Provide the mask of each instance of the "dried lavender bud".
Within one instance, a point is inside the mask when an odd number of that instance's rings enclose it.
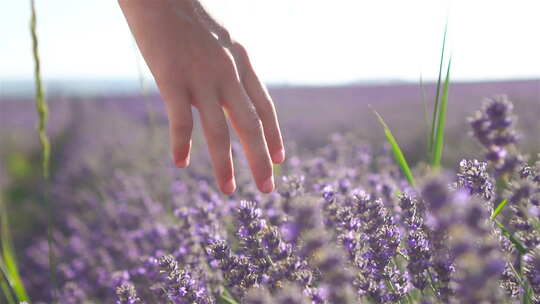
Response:
[[[487,163],[476,160],[466,160],[464,159],[460,161],[455,186],[458,189],[464,189],[471,195],[477,195],[490,202],[494,195],[494,182],[487,172]]]
[[[531,287],[536,295],[540,295],[540,246],[535,249],[524,256],[523,260],[524,264],[524,273]]]
[[[402,219],[406,227],[407,237],[407,241],[406,239],[408,262],[407,267],[412,285],[422,291],[427,285],[427,272],[430,262],[431,254],[429,248],[429,244],[423,221],[423,212],[418,206],[418,200],[404,193],[400,198],[400,205],[402,213]]]
[[[438,295],[443,302],[448,302],[453,293],[450,286],[451,276],[454,270],[453,260],[448,243],[448,229],[452,222],[452,201],[454,198],[452,194],[449,190],[448,184],[441,178],[435,178],[427,181],[423,187],[421,193],[423,199],[426,205],[427,212],[426,217],[426,224],[428,228],[427,234],[430,246],[430,250],[432,257],[432,262],[431,266],[436,274],[436,278],[439,282],[438,291]]]
[[[497,96],[492,99],[488,99],[484,104],[482,110],[478,112],[469,120],[475,137],[487,149],[486,158],[494,167],[498,175],[512,172],[518,166],[521,161],[520,157],[516,153],[514,145],[517,141],[517,137],[513,128],[515,121],[512,111],[513,107],[512,103],[508,101],[507,96]]]
[[[510,221],[511,226],[516,230],[516,236],[523,244],[529,248],[534,248],[540,244],[540,234],[534,227],[532,222],[535,216],[531,216],[529,213],[530,208],[534,206],[531,201],[533,194],[536,195],[536,186],[528,179],[523,179],[512,183],[508,192],[510,193],[508,200],[510,207],[513,212],[513,216]]]
[[[119,285],[116,290],[117,299],[116,303],[119,304],[141,304],[143,303],[139,297],[137,295],[135,288],[132,284],[126,284]]]
[[[337,248],[332,248],[329,243],[330,237],[325,231],[322,216],[319,210],[319,206],[309,202],[303,202],[293,206],[291,212],[292,218],[292,222],[297,224],[296,231],[297,237],[302,236],[303,243],[299,253],[301,257],[309,258],[311,257],[315,266],[320,273],[321,286],[327,286],[327,291],[326,298],[330,303],[343,304],[352,303],[352,292],[348,283],[350,282],[351,276],[345,265],[345,256],[341,254]]]
[[[364,247],[361,252],[356,261],[356,265],[359,270],[359,273],[355,282],[360,294],[364,294],[368,295],[376,302],[381,302],[398,300],[404,295],[398,285],[400,280],[401,275],[395,272],[395,267],[389,263],[397,253],[397,248],[399,245],[400,237],[397,228],[387,210],[384,206],[381,200],[371,196],[364,192],[355,192],[353,210],[359,223],[362,234],[361,240],[365,243]],[[388,288],[387,283],[396,288]],[[391,282],[396,279],[397,281]]]
[[[185,269],[180,269],[178,263],[172,255],[165,255],[158,260],[160,272],[164,278],[163,291],[167,299],[174,303],[183,304],[194,303],[207,304],[214,303],[214,302],[209,295],[206,285],[201,279],[193,275],[193,273]]]

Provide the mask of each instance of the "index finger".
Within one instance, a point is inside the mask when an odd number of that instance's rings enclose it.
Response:
[[[238,80],[228,82],[222,89],[224,107],[229,115],[233,126],[240,139],[240,142],[244,150],[254,178],[260,191],[264,193],[270,193],[274,188],[274,184],[271,159],[265,139],[262,123],[255,109],[243,87]]]

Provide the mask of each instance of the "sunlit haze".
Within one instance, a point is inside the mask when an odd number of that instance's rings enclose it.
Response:
[[[428,0],[393,1],[389,0],[370,1],[348,0],[213,0],[204,1],[211,10],[247,48],[261,77],[267,82],[285,84],[330,84],[366,81],[417,81],[421,74],[425,79],[434,79],[436,75],[444,26],[448,15],[449,21],[449,51],[453,59],[453,80],[523,79],[540,77],[540,40],[538,34],[540,27],[540,0],[493,1],[475,0],[438,1]],[[116,0],[76,1],[72,0],[37,0],[40,45],[45,79],[136,79],[138,54]],[[0,4],[0,80],[32,79],[32,64],[28,26],[29,14],[29,1],[10,1]],[[149,71],[144,69],[145,77],[150,78]]]

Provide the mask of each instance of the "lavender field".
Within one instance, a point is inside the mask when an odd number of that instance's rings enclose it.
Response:
[[[186,169],[177,169],[170,160],[166,117],[159,95],[49,96],[50,118],[48,133],[51,139],[51,181],[41,179],[41,150],[36,131],[37,117],[32,99],[0,97],[0,200],[4,200],[16,259],[26,293],[33,303],[142,303],[269,303],[540,303],[540,80],[471,83],[451,83],[441,170],[430,169],[426,151],[430,120],[436,84],[426,84],[423,91],[418,84],[352,85],[336,87],[274,87],[269,90],[276,104],[287,151],[287,161],[275,169],[277,191],[262,195],[255,187],[238,144],[233,144],[238,190],[231,196],[222,195],[215,184],[203,137],[196,126],[191,165]],[[388,144],[383,129],[368,104],[380,113],[393,133],[411,167],[414,181],[404,175]],[[18,303],[7,285],[2,285],[0,303]],[[423,99],[429,106],[426,114]]]

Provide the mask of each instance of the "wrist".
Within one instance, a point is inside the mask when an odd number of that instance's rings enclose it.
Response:
[[[184,21],[187,21],[191,23],[198,23],[198,19],[193,5],[192,0],[117,0],[122,10],[134,12],[140,14],[147,14],[164,15],[168,13],[174,12],[178,17]]]

